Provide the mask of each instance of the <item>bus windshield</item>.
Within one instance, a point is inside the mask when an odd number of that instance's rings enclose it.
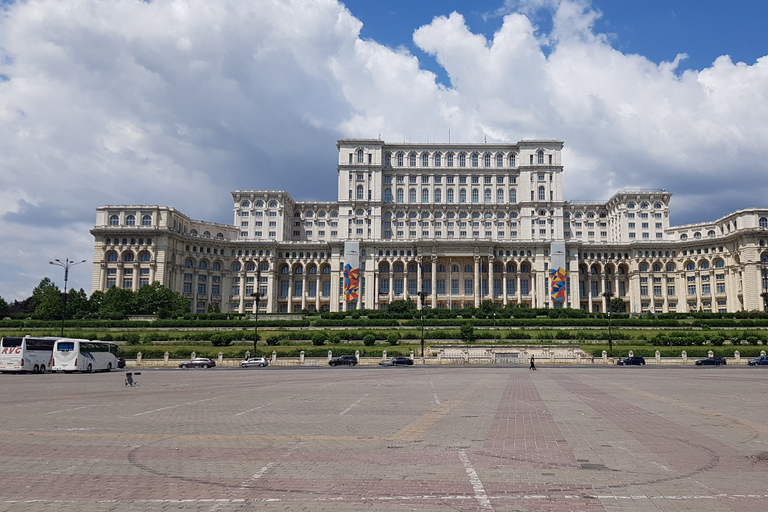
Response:
[[[73,351],[74,349],[74,342],[62,342],[57,342],[57,346],[56,350],[64,352],[69,351]]]

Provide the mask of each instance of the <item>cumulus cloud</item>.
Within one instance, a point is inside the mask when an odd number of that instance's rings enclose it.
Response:
[[[176,207],[193,217],[230,223],[229,192],[236,189],[286,189],[298,200],[335,200],[335,140],[340,137],[380,138],[390,141],[439,142],[452,141],[516,141],[523,138],[557,138],[565,141],[566,199],[605,199],[620,188],[664,188],[674,193],[673,223],[709,220],[741,207],[765,205],[762,163],[766,160],[768,62],[764,57],[751,66],[722,57],[706,70],[679,72],[681,58],[659,64],[612,48],[610,37],[593,31],[599,15],[586,0],[509,0],[502,9],[503,24],[491,38],[471,32],[460,12],[438,17],[414,32],[414,42],[445,69],[450,85],[442,85],[407,51],[359,38],[361,23],[337,0],[254,1],[140,0],[39,0],[6,4],[0,14],[0,232],[0,294],[7,299],[24,298],[44,275],[56,276],[47,266],[49,258],[90,258],[94,210],[100,204],[162,204]],[[552,19],[552,30],[544,34],[532,21],[543,9]],[[89,269],[79,269],[71,284],[90,288]]]

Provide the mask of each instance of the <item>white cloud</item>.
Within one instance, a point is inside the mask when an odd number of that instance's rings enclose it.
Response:
[[[452,141],[515,140],[539,137],[565,140],[565,191],[568,199],[603,199],[620,188],[664,188],[675,193],[672,222],[708,220],[738,208],[766,204],[762,164],[767,158],[768,59],[750,66],[721,57],[708,69],[678,73],[676,61],[660,64],[615,50],[607,36],[593,32],[598,15],[585,0],[531,0],[506,3],[502,27],[490,39],[471,32],[460,13],[438,18],[414,32],[414,42],[446,69],[451,87],[440,86],[411,53],[359,38],[361,23],[342,5],[333,0],[155,1],[39,0],[8,5],[0,20],[0,240],[0,296],[23,299],[44,275],[57,276],[47,266],[49,258],[90,258],[93,243],[87,230],[100,203],[163,204],[178,208],[193,217],[230,223],[229,190],[249,188],[286,188],[298,200],[334,200],[336,137],[379,137],[393,141],[447,141],[449,129]],[[553,32],[540,35],[528,16],[540,9],[552,9]],[[89,289],[89,277],[73,285]]]

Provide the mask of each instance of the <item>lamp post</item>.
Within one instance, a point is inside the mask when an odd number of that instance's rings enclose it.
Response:
[[[262,294],[259,290],[260,282],[260,272],[257,271],[256,282],[256,291],[251,295],[254,300],[254,316],[255,320],[254,325],[254,357],[257,353],[258,333],[258,316],[259,306],[261,299],[265,297],[266,294]]]
[[[603,292],[603,295],[607,301],[608,329],[609,340],[609,355],[612,359],[613,356],[612,351],[612,344],[611,321],[611,314],[610,303],[613,293],[609,291]]]
[[[61,336],[64,337],[64,331],[65,313],[67,297],[68,293],[67,290],[68,274],[69,268],[73,266],[78,264],[85,263],[87,260],[77,261],[70,261],[67,257],[63,263],[58,258],[53,261],[49,261],[49,264],[59,266],[65,269],[64,280],[64,289],[62,309],[61,320]]]
[[[429,295],[426,291],[421,291],[416,294],[420,297],[421,315],[421,355],[423,359],[425,356],[425,349],[424,344],[425,346],[424,331],[424,299]]]
[[[494,310],[493,314],[494,320],[494,327],[493,331],[494,339],[494,344],[496,341],[496,313]]]

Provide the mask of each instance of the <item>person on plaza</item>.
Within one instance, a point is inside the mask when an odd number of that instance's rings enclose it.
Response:
[[[532,370],[536,370],[534,356],[532,355],[530,359],[530,365],[529,369]]]

